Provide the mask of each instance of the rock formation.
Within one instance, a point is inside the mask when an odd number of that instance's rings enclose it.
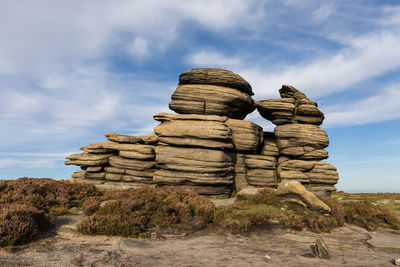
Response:
[[[319,195],[329,195],[338,179],[336,168],[323,160],[329,156],[325,148],[330,144],[326,132],[320,128],[324,118],[316,103],[308,99],[306,95],[293,87],[284,85],[280,90],[281,98],[256,101],[252,99],[253,92],[250,84],[238,75],[226,70],[209,68],[186,71],[180,75],[178,86],[172,96],[169,108],[179,114],[157,113],[153,118],[161,123],[154,128],[154,133],[146,136],[135,136],[116,134],[105,134],[108,140],[81,147],[84,153],[68,156],[66,165],[80,165],[82,170],[71,175],[75,180],[107,181],[142,185],[150,184],[178,186],[192,190],[204,195],[228,195],[249,186],[262,187],[275,187],[283,179],[299,180],[307,189]],[[242,120],[255,109],[265,118],[277,125],[274,132],[263,132],[262,128],[253,122]]]
[[[269,99],[255,102],[256,108],[262,116],[277,125],[274,131],[277,146],[279,153],[277,171],[277,179],[280,181],[284,179],[292,179],[299,180],[309,190],[318,195],[330,195],[330,192],[336,190],[333,185],[337,183],[338,179],[338,174],[336,168],[327,162],[320,161],[328,158],[328,153],[325,149],[329,144],[328,136],[324,130],[319,127],[322,123],[324,119],[324,114],[318,108],[317,104],[308,99],[306,95],[292,86],[284,85],[279,91],[282,99]]]

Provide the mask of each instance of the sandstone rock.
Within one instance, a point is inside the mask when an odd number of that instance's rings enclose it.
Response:
[[[109,154],[115,152],[115,150],[111,149],[107,149],[103,147],[104,143],[107,143],[107,141],[104,141],[100,142],[92,143],[90,144],[82,147],[79,149],[89,153],[96,154]]]
[[[249,185],[258,186],[264,186],[262,187],[268,186],[272,187],[276,185],[276,172],[275,170],[263,169],[250,169],[248,170],[247,171],[247,180]]]
[[[293,98],[296,100],[308,99],[306,95],[302,92],[298,90],[292,86],[288,85],[282,85],[282,87],[279,91],[281,97],[284,98]]]
[[[336,168],[330,164],[326,162],[313,161],[297,160],[291,160],[283,157],[279,159],[278,172],[278,176],[280,180],[288,179],[291,180],[298,180],[303,183],[322,184],[326,184],[327,186],[325,191],[333,191],[334,187],[330,187],[338,182],[338,174]],[[320,193],[317,194],[320,195]]]
[[[71,177],[77,179],[85,179],[86,177],[86,171],[74,171],[76,172],[72,173]]]
[[[258,187],[249,186],[244,188],[237,193],[236,200],[235,200],[236,202],[240,201],[244,201],[256,195],[262,188]]]
[[[139,138],[135,136],[127,135],[112,133],[107,133],[103,135],[110,141],[112,141],[120,143],[129,143],[134,144],[139,142],[140,140]]]
[[[275,157],[260,155],[254,155],[246,154],[245,157],[245,164],[248,169],[264,169],[275,170],[276,168],[276,159]]]
[[[105,170],[107,173],[124,174],[134,176],[138,176],[152,178],[154,174],[154,170],[156,169],[147,169],[139,171],[134,170],[130,169],[119,168],[113,167],[106,167]]]
[[[66,166],[67,165],[75,165],[88,167],[93,166],[100,166],[107,165],[109,161],[109,160],[107,157],[106,159],[96,160],[72,160],[64,162]]]
[[[184,148],[180,147],[158,146],[156,149],[156,160],[158,168],[165,169],[205,173],[212,172],[221,172],[221,175],[228,173],[233,173],[234,169],[233,165],[234,159],[234,154],[225,151],[197,148]]]
[[[252,122],[248,121],[238,120],[234,119],[230,119],[226,121],[226,125],[229,127],[232,132],[232,136],[234,148],[237,152],[256,153],[259,149],[259,148],[263,141],[263,134],[262,127]]]
[[[174,185],[174,188],[178,188],[184,190],[188,190],[193,191],[200,195],[213,196],[222,196],[226,197],[231,195],[232,190],[231,185],[217,185],[219,186],[213,185],[209,186],[205,185]],[[163,186],[162,183],[161,186]]]
[[[106,133],[105,135],[108,140],[111,141],[120,143],[137,144],[147,144],[152,145],[157,143],[158,142],[157,138],[155,134],[151,134],[139,136],[126,135],[113,133]]]
[[[311,100],[305,99],[296,99],[291,97],[291,98],[272,99],[268,99],[259,101],[255,101],[255,105],[261,116],[277,125],[295,123],[312,124],[317,125],[321,125],[324,119],[324,115],[318,108],[317,104]]]
[[[195,147],[215,148],[222,149],[233,149],[232,138],[232,133],[228,126],[222,121],[212,120],[215,118],[206,118],[210,116],[203,116],[204,120],[197,119],[195,120],[177,119],[165,120],[159,125],[154,128],[154,130],[160,142],[176,146]],[[160,119],[160,116],[155,115],[155,118]],[[179,117],[175,115],[174,118]],[[180,115],[186,117],[188,116]]]
[[[179,78],[179,85],[188,84],[203,84],[216,85],[234,88],[247,94],[252,95],[254,94],[250,85],[247,81],[246,81],[239,75],[227,70],[215,68],[199,68],[183,72]]]
[[[326,259],[330,259],[330,255],[329,250],[326,244],[323,239],[318,238],[316,241],[315,248],[316,255],[320,258]]]
[[[291,198],[293,197],[305,203],[308,208],[320,211],[326,212],[330,212],[331,210],[325,203],[320,200],[311,192],[306,189],[299,181],[295,180],[282,180],[278,185],[276,193],[279,196],[286,198]]]
[[[146,154],[153,155],[155,146],[151,145],[135,144],[123,144],[116,142],[108,142],[103,145],[106,149],[107,148],[119,151],[126,151],[137,152],[142,154]]]
[[[103,170],[103,166],[94,166],[92,167],[87,167],[84,169],[88,172],[101,172]]]
[[[333,185],[325,184],[320,184],[314,183],[316,184],[304,184],[307,190],[311,191],[313,193],[317,196],[331,196],[331,193],[335,191],[336,191],[336,189]]]
[[[276,143],[276,138],[274,134],[275,133],[268,132],[264,132],[263,145],[261,151],[261,155],[276,157],[279,156],[279,150]]]
[[[318,108],[316,103],[308,100],[303,100],[299,102],[296,102],[296,109],[294,115],[294,121],[301,123],[319,125],[321,125],[324,119],[324,115]]]
[[[148,161],[138,160],[128,159],[118,156],[112,156],[109,158],[109,162],[112,167],[128,169],[137,170],[144,170],[152,168],[156,165],[154,161]]]
[[[106,172],[94,172],[96,173],[91,172],[87,172],[85,178],[87,179],[104,180],[105,178]]]
[[[313,151],[323,149],[328,146],[329,142],[328,136],[324,130],[319,127],[314,125],[300,124],[286,124],[277,126],[274,131],[277,138],[277,143],[279,150],[280,154],[285,155],[301,158],[305,154],[309,156]]]
[[[105,175],[105,179],[111,181],[119,181],[128,182],[143,183],[148,184],[152,183],[152,179],[147,177],[137,176],[120,174],[112,173],[108,173]]]
[[[91,161],[107,159],[111,156],[113,155],[111,154],[93,154],[84,152],[84,153],[77,154],[73,154],[69,156],[66,157],[66,159],[75,160],[87,161]]]
[[[187,114],[178,114],[166,113],[162,112],[157,114],[156,114],[152,117],[156,120],[162,122],[175,120],[192,121],[197,121],[195,120],[203,121],[207,121],[226,122],[229,118],[225,116],[209,115]]]
[[[262,117],[272,122],[276,125],[291,123],[293,119],[294,115],[295,106],[295,102],[293,98],[283,98],[281,99],[268,99],[259,101],[255,101],[255,105],[258,111]]]
[[[119,156],[130,159],[147,160],[154,160],[155,158],[155,153],[151,154],[145,154],[134,151],[120,151],[119,154]]]
[[[255,109],[253,99],[247,94],[231,88],[212,85],[194,84],[196,85],[187,84],[178,86],[172,96],[172,100],[169,105],[170,109],[181,114],[190,114],[213,115],[225,116],[236,119],[243,119]]]
[[[187,185],[232,185],[233,183],[234,173],[228,173],[223,175],[219,175],[215,173],[209,172],[211,173],[204,173],[184,171],[178,171],[162,169],[159,169],[154,172],[153,181],[157,183],[164,184],[169,184],[174,185],[172,184]]]
[[[158,139],[156,135],[157,134],[151,133],[153,134],[143,135],[142,135],[137,138],[140,138],[142,143],[149,145],[154,145],[158,143]]]
[[[245,156],[245,155],[240,153],[236,153],[236,157],[234,166],[235,170],[235,186],[236,192],[238,192],[242,189],[248,186],[248,184],[246,178]]]

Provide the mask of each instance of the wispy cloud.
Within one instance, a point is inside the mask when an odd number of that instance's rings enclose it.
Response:
[[[328,127],[354,125],[383,121],[400,118],[400,84],[382,89],[378,94],[356,101],[350,103],[334,105],[335,106],[329,106],[325,108],[326,118],[324,124]]]

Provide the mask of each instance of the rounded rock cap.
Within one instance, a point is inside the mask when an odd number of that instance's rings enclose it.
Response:
[[[233,88],[245,93],[249,95],[254,95],[251,85],[244,79],[240,75],[236,74],[231,71],[217,68],[197,68],[195,69],[189,70],[182,73],[179,78],[179,85],[192,84],[207,84],[212,85],[223,86]]]

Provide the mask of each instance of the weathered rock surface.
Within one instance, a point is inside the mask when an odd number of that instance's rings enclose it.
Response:
[[[263,132],[262,127],[252,122],[248,121],[239,120],[233,119],[228,119],[226,124],[232,132],[232,136],[234,148],[237,152],[246,153],[256,153],[259,149],[259,148],[263,141]]]
[[[224,174],[234,172],[234,154],[224,151],[199,148],[188,148],[165,146],[158,146],[156,149],[156,159],[157,167],[161,169],[165,169],[203,173],[207,173],[212,172]]]
[[[276,159],[275,157],[260,155],[252,155],[248,154],[246,155],[245,156],[245,164],[248,169],[266,169],[275,170],[276,168]]]
[[[198,116],[193,120],[189,120],[187,115],[179,115],[169,116],[166,114],[156,114],[154,117],[163,122],[154,128],[154,130],[160,142],[174,146],[197,147],[201,147],[219,149],[233,149],[232,137],[232,133],[228,126],[225,124],[226,118],[214,118],[217,116],[208,116],[204,115]]]
[[[271,187],[275,187],[277,182],[276,177],[276,170],[264,169],[248,169],[247,172],[247,180],[249,185],[267,187],[265,186]]]
[[[153,134],[138,136],[127,135],[112,133],[106,133],[105,135],[108,140],[111,141],[120,143],[137,144],[155,144],[159,141],[158,140],[155,134]]]
[[[330,259],[330,253],[328,248],[324,240],[320,238],[318,238],[317,240],[316,238],[315,249],[316,254],[319,258],[326,259]]]
[[[262,147],[261,151],[261,155],[276,157],[280,156],[279,155],[279,150],[276,143],[276,138],[273,132],[264,132],[263,144]]]
[[[234,166],[235,170],[235,186],[236,192],[238,192],[242,189],[248,186],[248,183],[246,177],[246,171],[245,158],[245,154],[240,153],[236,153],[235,158],[235,162]]]
[[[251,96],[235,89],[221,86],[202,84],[188,84],[184,85],[179,85],[172,96],[172,100],[169,104],[170,109],[181,114],[191,114],[214,115],[225,116],[236,119],[243,119],[255,109],[253,100]]]
[[[297,89],[292,86],[288,85],[282,85],[282,87],[283,88],[279,89],[280,96],[283,98],[292,98],[296,100],[299,100],[308,99],[306,95],[304,93]]]
[[[147,161],[130,159],[124,158],[120,156],[112,156],[109,158],[109,162],[112,167],[128,169],[137,170],[146,170],[154,167],[156,162],[152,161]]]
[[[203,84],[216,85],[228,87],[236,89],[250,95],[254,94],[250,85],[250,84],[239,75],[227,70],[215,68],[198,68],[183,72],[179,77],[179,85],[190,84]]]
[[[294,157],[299,158],[307,157],[307,159],[315,158],[316,159],[321,159],[320,156],[326,154],[320,151],[327,147],[329,144],[329,140],[327,135],[325,131],[319,127],[314,125],[302,124],[287,124],[283,125],[280,125],[276,127],[274,132],[277,138],[277,145],[279,149],[280,154]]]
[[[244,188],[239,191],[238,191],[235,202],[244,201],[256,195],[262,188],[258,187],[249,186]]]
[[[293,87],[284,85],[280,91],[282,99],[268,99],[259,101],[255,101],[255,105],[261,116],[269,120],[275,124],[278,125],[293,123],[301,123],[306,124],[321,125],[324,119],[324,115],[318,108],[317,104],[309,99],[301,92]]]
[[[331,210],[326,204],[316,197],[313,193],[309,191],[297,180],[282,180],[278,185],[276,193],[279,197],[287,198],[290,202],[293,197],[296,202],[300,201],[305,204],[308,208],[324,212],[330,212]]]

